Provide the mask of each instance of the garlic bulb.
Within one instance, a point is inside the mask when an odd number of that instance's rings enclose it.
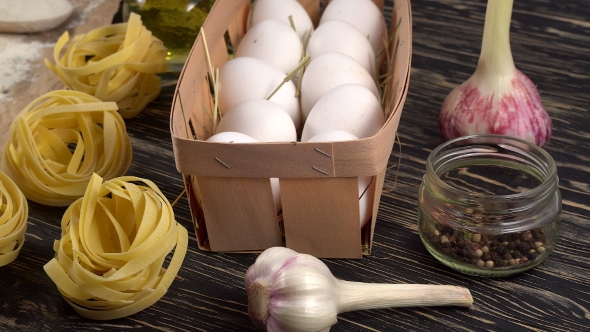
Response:
[[[301,254],[285,247],[273,247],[264,251],[246,272],[245,285],[248,295],[248,310],[250,318],[257,328],[267,331],[295,332],[300,331],[329,331],[330,327],[337,322],[338,313],[356,310],[396,307],[452,305],[469,307],[474,302],[468,289],[462,287],[441,285],[395,284],[375,284],[345,281],[335,278],[323,262],[311,255]]]
[[[488,0],[481,52],[477,68],[472,76],[449,94],[443,104],[439,119],[439,126],[443,136],[447,139],[476,134],[497,134],[517,137],[544,147],[550,138],[552,129],[551,120],[542,103],[536,87],[526,75],[515,68],[510,47],[509,34],[513,0]]]

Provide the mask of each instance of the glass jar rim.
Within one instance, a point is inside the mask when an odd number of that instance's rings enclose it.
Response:
[[[557,187],[558,178],[557,175],[557,169],[554,159],[547,151],[533,143],[522,139],[506,135],[488,134],[476,134],[456,138],[445,142],[434,149],[427,158],[426,163],[427,174],[431,174],[435,175],[428,180],[433,181],[436,186],[451,193],[480,200],[506,200],[519,199],[541,194],[553,187]],[[450,149],[448,148],[461,142],[467,142],[472,140],[474,144],[465,144],[464,146],[480,144],[484,143],[493,144],[502,143],[502,141],[519,143],[536,153],[534,158],[539,159],[537,156],[541,156],[546,174],[539,185],[531,189],[519,193],[498,195],[492,194],[474,193],[462,190],[450,185],[442,180],[436,171],[434,166],[438,157],[445,156],[444,151]]]

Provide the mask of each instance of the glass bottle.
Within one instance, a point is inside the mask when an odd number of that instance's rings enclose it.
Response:
[[[137,13],[141,16],[143,24],[151,31],[153,35],[159,38],[167,48],[168,72],[179,73],[185,62],[195,40],[203,24],[215,1],[216,0],[124,0],[123,5],[123,20],[126,22],[131,12]]]
[[[561,199],[555,162],[545,150],[529,142],[511,137],[495,135],[474,135],[454,139],[439,146],[427,157],[426,172],[419,190],[418,209],[418,227],[421,238],[428,251],[442,263],[460,272],[472,275],[494,277],[508,276],[533,268],[545,260],[555,246],[559,228],[561,211]]]

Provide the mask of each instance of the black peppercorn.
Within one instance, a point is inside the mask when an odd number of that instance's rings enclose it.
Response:
[[[531,248],[530,244],[527,242],[521,242],[521,244],[519,246],[519,250],[524,254],[528,253]]]
[[[464,257],[469,257],[469,250],[465,248],[461,250],[461,255]]]
[[[484,234],[481,237],[481,241],[483,244],[487,244],[489,240],[488,235]]]
[[[530,260],[536,259],[535,258],[539,255],[535,252],[530,252],[527,254],[527,258]]]
[[[510,241],[508,245],[508,247],[510,250],[514,250],[517,249],[518,245],[515,241]]]
[[[504,255],[508,253],[509,253],[509,251],[505,245],[501,244],[499,244],[496,249],[496,251],[498,254],[503,256]]]

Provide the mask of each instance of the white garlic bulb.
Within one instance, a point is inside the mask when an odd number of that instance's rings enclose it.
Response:
[[[462,287],[442,285],[394,284],[375,284],[345,281],[335,278],[329,269],[323,262],[311,255],[301,254],[285,247],[273,247],[264,251],[246,273],[245,284],[248,295],[248,312],[253,323],[261,330],[279,332],[329,331],[330,327],[337,322],[337,314],[349,311],[393,307],[449,305],[464,306],[468,307],[472,305],[473,300],[468,289]]]

